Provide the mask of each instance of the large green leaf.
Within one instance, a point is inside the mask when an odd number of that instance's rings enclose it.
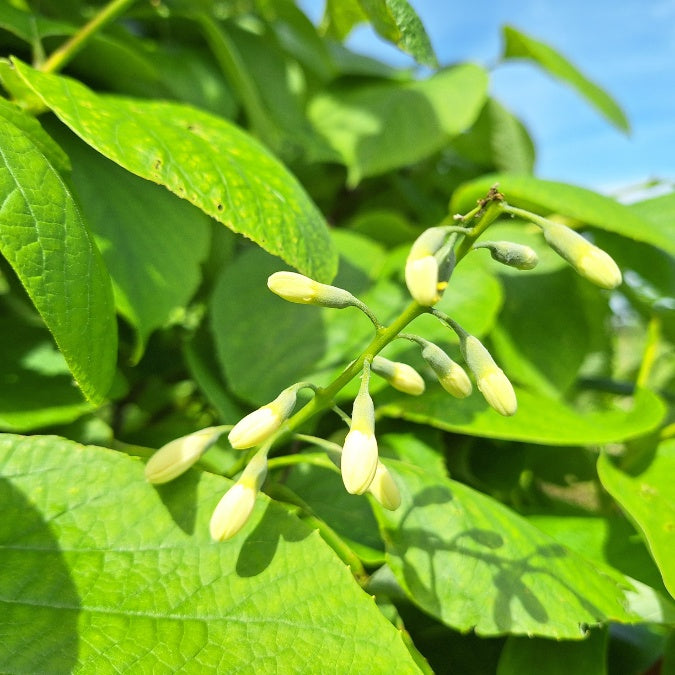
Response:
[[[667,589],[675,598],[675,559],[673,555],[675,548],[675,483],[672,479],[675,475],[675,439],[662,442],[658,447],[651,462],[647,466],[632,472],[625,472],[615,466],[607,455],[602,454],[598,461],[598,473],[604,487],[635,522],[642,533],[658,566]]]
[[[32,326],[13,315],[0,315],[0,381],[3,385],[0,389],[0,429],[22,432],[50,425],[70,423],[93,408],[84,400],[78,389],[73,386],[69,369],[61,353],[56,349],[48,332],[44,329]]]
[[[107,157],[133,173],[163,185],[180,197],[186,199],[234,231],[243,234],[303,272],[321,280],[330,280],[335,272],[336,258],[323,217],[298,182],[273,155],[246,133],[226,120],[184,105],[158,101],[147,101],[98,95],[71,78],[41,73],[15,60],[16,70],[58,117],[86,142]]]
[[[504,26],[503,30],[504,40],[504,58],[526,58],[532,60],[553,76],[569,84],[608,119],[613,124],[626,133],[630,128],[629,122],[620,107],[612,97],[600,87],[591,81],[563,56],[548,45],[533,38],[521,32],[510,26]]]
[[[0,507],[4,515],[0,529],[3,563],[0,567],[0,669],[4,672],[273,672],[295,672],[299,669],[334,673],[391,672],[392,662],[400,673],[418,673],[398,633],[356,583],[346,567],[315,532],[265,497],[259,497],[251,521],[235,539],[222,545],[209,539],[208,522],[212,509],[231,483],[225,479],[194,471],[170,485],[157,489],[145,483],[141,461],[103,448],[87,447],[53,437],[25,437],[0,436]]]
[[[0,114],[0,192],[2,196],[0,211],[0,249],[15,271],[55,339],[82,391],[94,403],[102,402],[111,384],[115,369],[117,345],[117,331],[111,281],[100,254],[64,181],[42,150],[43,145],[36,145],[31,136]]]
[[[375,175],[422,160],[442,148],[451,137],[467,129],[477,117],[485,100],[487,87],[487,73],[481,67],[471,64],[465,64],[439,71],[428,79],[403,83],[386,82],[329,90],[318,95],[309,103],[308,114],[318,132],[324,136],[348,168],[348,182],[354,186],[364,177]]]
[[[137,338],[132,360],[139,360],[150,333],[183,309],[201,282],[200,266],[207,254],[212,221],[203,212],[159,186],[143,180],[105,159],[61,126],[56,134],[73,161],[72,179],[84,214],[92,230],[112,278],[117,309],[136,330]]]
[[[451,627],[464,631],[473,630],[479,635],[535,635],[565,639],[581,639],[584,635],[583,625],[607,621],[632,622],[639,618],[627,610],[625,592],[630,590],[630,582],[603,574],[581,556],[559,544],[498,502],[465,486],[402,463],[390,462],[401,492],[402,504],[396,512],[387,512],[377,507],[376,514],[381,526],[389,565],[413,602]]]
[[[2,2],[0,6],[0,27],[26,42],[31,43],[41,38],[54,35],[68,35],[76,31],[73,26],[64,22],[52,20],[29,11],[22,11],[9,2]]]
[[[491,186],[497,183],[507,202],[543,214],[557,213],[573,218],[602,229],[620,234],[629,238],[655,245],[675,255],[675,228],[669,225],[663,225],[664,218],[655,215],[659,209],[657,205],[651,217],[634,208],[624,205],[610,198],[577,186],[539,179],[532,176],[501,173],[484,176],[461,186],[453,195],[451,206],[452,212],[463,213],[474,207],[477,199],[484,197]]]
[[[665,406],[659,398],[647,390],[638,391],[630,410],[617,406],[612,410],[581,413],[560,401],[543,397],[517,387],[518,411],[513,417],[503,417],[491,409],[477,392],[462,400],[454,399],[438,386],[430,386],[424,395],[413,398],[405,398],[393,393],[379,399],[383,403],[378,409],[379,414],[431,425],[441,429],[471,435],[552,445],[586,445],[618,442],[645,434],[657,427],[665,415]]]

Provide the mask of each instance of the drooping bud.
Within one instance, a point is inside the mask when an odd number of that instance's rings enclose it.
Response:
[[[435,256],[436,252],[441,248],[447,235],[446,227],[433,227],[424,231],[413,244],[407,258],[405,270],[405,281],[411,295],[416,302],[424,306],[431,306],[440,300],[439,285],[439,263]]]
[[[341,472],[344,484],[348,492],[352,494],[363,494],[369,487],[374,477],[378,461],[378,447],[374,432],[375,428],[374,419],[374,405],[367,388],[368,369],[364,369],[361,389],[354,402],[350,430],[346,436],[341,457]]]
[[[239,532],[249,519],[255,505],[256,498],[267,472],[267,462],[266,453],[259,452],[253,457],[240,477],[221,499],[213,512],[210,523],[210,535],[216,541],[224,541],[229,539]]]
[[[232,447],[236,449],[245,449],[253,447],[261,443],[274,433],[290,415],[296,403],[298,386],[294,385],[285,390],[273,401],[252,412],[240,420],[229,433],[228,439]]]
[[[416,396],[422,394],[425,389],[425,384],[423,379],[419,373],[413,368],[407,364],[399,362],[394,362],[380,356],[375,356],[372,362],[371,367],[372,371],[376,373],[388,381],[391,386],[404,393]]]
[[[355,298],[351,293],[343,289],[317,282],[301,274],[285,271],[272,273],[267,282],[268,288],[277,295],[290,302],[301,304],[308,304],[334,308],[345,308],[354,304]]]
[[[386,509],[392,511],[396,510],[400,506],[401,500],[401,496],[397,485],[390,473],[381,461],[378,461],[375,475],[367,491]]]
[[[591,243],[578,233],[566,226],[552,221],[546,221],[541,222],[537,221],[542,227],[544,236],[548,244],[571,265],[576,269],[578,273],[600,287],[611,290],[620,285],[622,281],[621,272],[616,263],[606,252]]]
[[[209,427],[171,441],[163,446],[154,453],[145,466],[145,474],[147,481],[153,484],[162,484],[172,480],[186,471],[197,462],[202,455],[215,443],[225,430],[221,425],[216,427]]]
[[[460,340],[460,345],[464,357],[469,368],[476,378],[478,388],[490,406],[504,416],[511,416],[517,411],[517,400],[513,387],[504,373],[497,365],[488,351],[477,338],[469,335]]]
[[[506,241],[501,241],[493,242],[489,241],[476,244],[473,248],[487,248],[490,252],[492,258],[502,264],[522,270],[526,270],[533,269],[538,263],[538,258],[537,254],[532,248],[528,246]]]
[[[438,346],[428,341],[424,341],[424,346],[422,350],[422,356],[424,359],[434,371],[442,387],[449,393],[458,398],[464,398],[470,395],[472,391],[472,387],[470,379],[462,367],[454,361]]]

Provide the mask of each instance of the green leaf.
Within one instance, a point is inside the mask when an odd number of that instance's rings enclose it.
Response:
[[[496,100],[489,98],[472,128],[467,132],[453,140],[452,145],[459,153],[489,170],[493,169],[518,173],[532,173],[535,157],[535,146],[522,122]]]
[[[401,492],[402,504],[396,512],[375,511],[386,543],[387,562],[413,603],[453,628],[486,636],[507,634],[552,637],[559,639],[583,639],[583,625],[606,621],[633,622],[638,618],[627,610],[625,593],[630,587],[597,570],[590,562],[559,544],[498,502],[462,484],[430,474],[419,468],[391,461],[389,466],[393,471]]]
[[[663,233],[670,245],[669,247],[662,247],[675,256],[675,212],[675,192],[670,193],[635,203],[629,206],[634,211],[641,217],[646,219],[652,223],[654,228]]]
[[[570,85],[592,105],[604,115],[611,123],[624,132],[628,132],[630,128],[629,122],[617,102],[603,89],[591,81],[561,54],[546,44],[535,39],[521,32],[510,26],[504,26],[503,30],[504,42],[504,59],[523,58],[532,60],[551,75]]]
[[[484,197],[491,186],[497,183],[507,202],[545,215],[556,213],[573,218],[590,225],[659,247],[675,256],[675,229],[670,225],[661,227],[661,222],[666,220],[667,216],[657,215],[660,205],[655,205],[649,217],[642,215],[639,209],[624,205],[610,198],[577,186],[539,179],[531,176],[506,174],[487,175],[463,185],[452,195],[451,210],[456,213],[463,213],[474,207],[477,199]]]
[[[607,630],[591,630],[585,640],[575,641],[556,641],[541,639],[531,639],[513,636],[508,638],[502,651],[496,675],[521,675],[525,673],[537,673],[541,675],[568,675],[571,671],[577,675],[606,675]]]
[[[0,116],[24,132],[42,153],[55,170],[63,174],[71,171],[70,159],[63,150],[43,128],[35,118],[27,114],[17,106],[6,99],[0,98]]]
[[[187,106],[167,102],[138,100],[98,95],[70,78],[38,72],[15,60],[16,70],[61,120],[86,142],[107,157],[129,171],[164,186],[236,232],[244,235],[306,274],[323,281],[329,281],[335,274],[336,258],[323,217],[297,181],[279,161],[245,132],[225,120]]]
[[[675,439],[663,442],[657,447],[653,458],[647,466],[631,472],[625,472],[615,466],[607,455],[601,455],[598,461],[598,473],[603,486],[612,496],[635,523],[643,535],[658,566],[666,588],[675,598],[675,559],[672,554],[675,549],[675,486],[672,479],[675,474]]]
[[[57,351],[47,331],[27,324],[16,316],[0,316],[0,381],[4,386],[0,387],[0,429],[23,432],[51,425],[70,423],[92,409],[92,405],[84,401],[78,389],[73,386],[72,377],[62,354]]]
[[[360,4],[379,35],[395,44],[403,51],[408,53],[421,64],[434,68],[439,65],[428,36],[420,19],[407,0],[360,0]]]
[[[55,339],[83,393],[93,403],[101,403],[110,387],[115,370],[117,343],[117,331],[110,278],[92,238],[63,179],[42,151],[24,131],[0,116],[0,192],[3,196],[0,211],[0,249],[15,271]]]
[[[201,282],[201,264],[207,256],[212,221],[202,212],[158,186],[137,177],[101,156],[62,127],[55,129],[56,135],[73,160],[72,180],[84,214],[92,230],[112,278],[117,310],[136,329],[136,343],[132,358],[135,363],[140,359],[149,335],[183,310]]]
[[[225,544],[212,543],[207,532],[211,512],[231,481],[195,470],[170,485],[155,488],[145,483],[141,461],[104,448],[86,447],[54,437],[25,438],[8,435],[0,438],[0,508],[4,516],[0,529],[4,563],[0,568],[0,668],[3,672],[140,671],[171,672],[293,672],[308,663],[314,671],[357,672],[366,663],[369,672],[389,673],[393,662],[401,674],[418,672],[397,630],[383,617],[370,597],[361,590],[345,566],[315,532],[262,495],[258,500],[250,522],[236,538]]]
[[[76,31],[73,25],[64,22],[52,20],[32,12],[22,11],[8,2],[2,2],[0,6],[0,28],[6,30],[22,40],[31,44],[38,39],[50,36],[63,35],[69,35]]]
[[[393,43],[403,51],[409,54],[419,63],[433,68],[438,67],[438,62],[429,38],[419,17],[407,0],[327,0],[322,25],[325,33],[341,41],[349,34],[354,26],[365,21],[370,21],[375,31],[383,38]]]
[[[404,83],[384,82],[347,88],[343,86],[319,94],[313,98],[308,107],[308,115],[318,132],[325,137],[348,168],[348,183],[353,186],[365,177],[375,175],[417,162],[438,151],[447,144],[449,138],[467,129],[477,117],[486,97],[487,75],[483,69],[473,64],[465,64],[437,72],[428,79]]]
[[[438,386],[429,386],[426,393],[418,397],[405,399],[393,393],[380,397],[382,404],[378,409],[379,414],[408,420],[463,434],[560,446],[585,445],[619,442],[640,436],[658,427],[665,414],[665,405],[656,395],[646,390],[638,390],[630,410],[618,405],[611,410],[580,413],[560,401],[546,398],[517,387],[518,411],[513,417],[503,417],[491,409],[477,391],[463,400],[454,399]]]

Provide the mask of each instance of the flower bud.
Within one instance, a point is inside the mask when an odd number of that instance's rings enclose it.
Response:
[[[439,264],[435,254],[442,246],[446,237],[446,229],[441,227],[434,227],[426,230],[419,236],[412,246],[406,262],[405,273],[405,281],[411,295],[418,304],[425,306],[431,306],[440,300],[439,285]]]
[[[210,523],[210,535],[216,541],[224,541],[229,539],[239,532],[249,519],[255,505],[256,498],[267,472],[267,459],[265,454],[258,453],[251,460],[239,479],[225,494],[221,499],[213,512]]]
[[[145,466],[145,474],[147,481],[153,484],[162,484],[172,480],[186,471],[199,460],[203,453],[213,445],[224,431],[224,427],[209,427],[174,440],[166,444],[154,453]]]
[[[375,475],[367,491],[386,509],[392,511],[396,510],[400,506],[401,500],[401,496],[397,485],[390,473],[381,461],[378,460]]]
[[[490,406],[505,417],[515,414],[517,407],[516,395],[510,382],[503,372],[497,365],[487,350],[478,339],[472,336],[467,336],[459,343],[468,366],[476,378],[478,388]]]
[[[247,415],[237,423],[227,436],[232,447],[236,449],[246,449],[257,445],[261,443],[274,433],[289,416],[295,406],[297,395],[297,387],[293,386],[286,389],[273,401]]]
[[[548,244],[562,257],[576,269],[578,273],[600,287],[611,290],[621,284],[622,280],[621,272],[614,260],[604,251],[591,243],[578,233],[562,224],[548,221],[546,225],[542,225],[543,233]]]
[[[538,258],[537,254],[531,247],[506,241],[499,241],[495,242],[484,242],[476,245],[475,248],[488,248],[493,259],[505,265],[513,267],[522,270],[526,270],[533,269],[538,263]]]
[[[270,290],[287,301],[300,304],[310,304],[333,308],[343,308],[354,305],[355,297],[346,290],[317,282],[301,274],[285,271],[273,273],[268,279],[267,284]]]
[[[423,379],[419,373],[413,368],[407,364],[399,362],[394,362],[379,356],[375,356],[371,364],[372,371],[376,373],[388,381],[391,386],[404,393],[417,396],[423,393],[425,389],[425,384]]]
[[[378,461],[378,447],[374,432],[374,407],[371,397],[366,389],[362,389],[354,401],[351,426],[344,443],[341,458],[341,472],[344,484],[348,492],[352,494],[363,494],[369,487],[375,475]]]
[[[449,393],[458,398],[464,398],[470,395],[472,391],[472,386],[468,376],[462,367],[451,359],[441,348],[430,342],[426,342],[422,351],[422,356],[429,365],[434,371],[442,387]]]

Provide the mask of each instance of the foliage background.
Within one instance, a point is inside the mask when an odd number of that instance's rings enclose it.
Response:
[[[16,2],[0,4],[1,78],[6,97],[0,101],[1,278],[0,525],[0,669],[4,672],[230,671],[259,672],[556,672],[644,672],[648,667],[673,668],[673,436],[675,198],[671,192],[628,205],[575,186],[534,177],[535,148],[524,125],[489,93],[491,73],[473,62],[440,67],[420,21],[405,0],[330,2],[318,30],[291,1],[248,2]],[[612,254],[624,271],[624,284],[613,294],[594,288],[548,250],[527,223],[501,219],[489,235],[529,244],[542,260],[533,272],[510,271],[478,250],[459,266],[439,307],[488,344],[519,392],[519,414],[503,420],[475,396],[456,402],[435,385],[415,350],[394,342],[385,355],[415,364],[428,380],[427,392],[414,400],[376,383],[379,447],[402,492],[402,507],[391,514],[365,498],[345,495],[339,477],[320,464],[320,448],[295,443],[281,450],[250,523],[233,541],[220,545],[208,539],[209,514],[246,459],[223,440],[192,470],[168,486],[152,487],[143,478],[143,458],[174,438],[212,424],[231,424],[297,380],[327,384],[368,340],[371,327],[361,315],[284,304],[264,287],[269,273],[288,267],[351,290],[389,322],[409,303],[401,275],[407,251],[418,234],[450,214],[468,212],[496,181],[512,204],[565,220]],[[625,130],[628,121],[614,100],[555,50],[512,27],[503,30],[503,60],[524,59],[567,83],[614,126]],[[361,20],[428,68],[417,74],[356,55],[340,43]],[[425,316],[413,328],[459,357],[454,336]],[[307,431],[339,441],[345,430],[337,417],[314,418]],[[74,51],[66,40],[108,10],[118,10]],[[357,390],[354,382],[339,395],[346,407]]]

